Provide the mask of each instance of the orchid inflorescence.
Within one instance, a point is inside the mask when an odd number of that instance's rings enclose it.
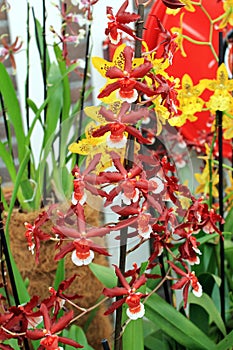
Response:
[[[33,224],[25,223],[26,231],[25,236],[30,251],[35,254],[37,263],[40,257],[40,241],[55,241],[55,261],[59,261],[69,254],[74,264],[78,266],[89,265],[94,259],[96,253],[106,256],[110,255],[105,245],[106,235],[115,235],[116,242],[121,240],[122,230],[126,233],[127,240],[134,242],[134,247],[128,250],[128,254],[132,254],[146,242],[151,241],[151,251],[142,272],[139,265],[134,264],[132,270],[123,271],[115,264],[114,268],[119,284],[112,288],[103,288],[103,294],[109,298],[118,298],[108,308],[105,315],[112,313],[125,304],[128,319],[135,320],[145,315],[144,303],[150,292],[146,287],[148,279],[160,279],[164,276],[153,273],[153,268],[159,264],[159,256],[167,257],[168,271],[165,279],[172,281],[172,290],[182,289],[183,295],[183,306],[187,307],[190,288],[197,297],[202,296],[202,287],[191,265],[199,264],[201,253],[199,237],[206,234],[221,233],[218,225],[223,223],[223,219],[214,208],[209,207],[203,197],[195,198],[188,186],[180,183],[177,169],[187,164],[184,136],[174,127],[181,127],[187,120],[194,121],[205,106],[210,112],[221,110],[231,114],[233,84],[229,80],[224,63],[218,68],[216,80],[202,80],[198,85],[194,86],[190,76],[185,75],[181,81],[169,75],[166,70],[172,63],[173,56],[178,48],[177,41],[178,35],[166,30],[158,18],[156,30],[160,32],[163,39],[154,50],[149,52],[146,43],[127,25],[137,22],[139,18],[137,14],[127,12],[128,1],[126,0],[115,15],[111,6],[106,9],[108,23],[105,32],[111,42],[118,45],[111,61],[98,57],[92,58],[92,64],[107,81],[98,96],[102,104],[96,107],[88,107],[83,111],[93,120],[87,125],[85,137],[69,146],[69,151],[80,154],[88,154],[85,165],[76,164],[72,169],[73,181],[73,191],[68,208],[60,209],[58,204],[53,204],[47,211],[43,211]],[[58,341],[78,348],[82,346],[72,340],[61,337],[58,333],[70,324],[75,315],[71,310],[58,320],[58,315],[65,302],[80,297],[67,295],[62,292],[79,277],[75,275],[61,283],[57,291],[50,288],[51,297],[42,301],[34,296],[26,306],[11,307],[0,318],[2,340],[16,337],[20,344],[25,337],[31,339],[40,339],[40,349],[59,350]],[[119,220],[90,228],[85,213],[85,208],[88,204],[88,193],[102,199],[103,206],[117,215]],[[123,37],[126,33],[132,39],[140,41],[142,45],[141,58],[135,57],[134,48],[123,43]],[[92,7],[97,1],[72,1],[73,5],[82,5],[90,21]],[[172,143],[171,154],[166,151],[166,143],[156,145],[156,140],[163,136],[163,128],[168,129],[165,142]],[[162,0],[164,4],[172,9],[183,7],[186,2]],[[201,96],[205,89],[214,93],[205,102]],[[53,221],[51,233],[44,229],[44,224],[49,221]],[[36,328],[37,320],[44,323],[44,328]],[[229,136],[228,125],[225,118],[225,134]],[[96,237],[102,238],[103,245],[96,243]],[[72,16],[63,13],[63,18],[70,20]],[[208,191],[199,188],[200,192],[208,195]],[[162,56],[156,55],[159,48],[162,52]],[[134,153],[128,153],[129,144]],[[206,146],[200,143],[197,148]],[[59,37],[64,42],[69,40]],[[4,308],[4,298],[1,299]]]

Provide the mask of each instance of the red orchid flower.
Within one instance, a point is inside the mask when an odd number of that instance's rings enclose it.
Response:
[[[164,38],[156,47],[153,51],[155,50],[156,52],[162,45],[163,47],[163,51],[160,55],[164,58],[164,62],[168,57],[168,59],[171,65],[172,63],[173,56],[178,46],[175,40],[177,36],[177,35],[175,32],[174,34],[169,31],[170,30],[165,29],[165,28],[161,22],[158,17],[156,17],[158,26],[159,27],[155,29],[158,29],[160,31],[160,35]]]
[[[8,322],[6,328],[16,332],[22,333],[24,332],[29,328],[33,328],[37,326],[42,320],[41,313],[39,309],[35,311],[33,309],[38,307],[39,303],[39,297],[37,296],[33,296],[29,302],[24,305],[14,306],[10,307],[8,310],[12,315],[11,319]]]
[[[51,321],[47,307],[43,302],[40,307],[40,310],[44,320],[44,329],[27,330],[26,335],[29,339],[36,340],[41,339],[38,350],[46,349],[44,350],[55,350],[59,349],[59,342],[69,345],[75,348],[83,348],[83,346],[71,339],[65,337],[59,336],[55,333],[58,333],[68,326],[73,317],[73,312],[72,310],[68,312],[57,321],[56,323]]]
[[[152,62],[145,62],[136,68],[132,68],[132,63],[134,51],[130,46],[125,46],[122,52],[122,55],[124,59],[124,63],[122,69],[115,67],[109,67],[106,72],[106,78],[117,80],[114,82],[109,84],[101,91],[97,97],[101,98],[109,96],[112,92],[117,90],[117,97],[130,103],[135,102],[138,96],[138,92],[144,93],[148,96],[153,96],[156,92],[149,88],[147,84],[137,79],[142,79],[148,74],[152,67]]]
[[[193,235],[195,232],[196,234],[200,231],[193,231],[192,224],[188,224],[184,223],[179,225],[175,228],[174,233],[181,237],[182,241],[184,238],[185,240],[179,247],[180,257],[182,260],[186,260],[188,261],[190,265],[197,264],[199,264],[200,260],[197,254],[201,255],[199,248],[198,248],[200,244]]]
[[[9,45],[8,44],[5,36],[1,39],[3,47],[3,48],[0,52],[0,62],[2,62],[8,58],[9,57],[13,70],[16,70],[16,64],[14,56],[14,54],[18,52],[21,48],[23,44],[23,41],[19,42],[19,37],[16,37],[16,38],[13,44]]]
[[[159,86],[157,87],[155,92],[157,95],[161,95],[162,100],[162,104],[167,108],[171,115],[173,113],[177,114],[177,107],[176,109],[177,101],[177,96],[178,92],[175,89],[175,85],[177,84],[166,79],[161,75],[157,74],[154,78],[157,83],[159,83]]]
[[[28,245],[29,250],[34,254],[34,248],[36,251],[36,263],[39,263],[39,257],[40,241],[46,241],[50,239],[51,235],[42,231],[41,228],[49,219],[49,212],[47,212],[43,211],[43,212],[39,214],[39,215],[34,222],[33,226],[30,223],[26,222],[24,224],[27,230],[25,234],[25,238],[27,239]]]
[[[149,110],[142,108],[138,110],[133,111],[129,111],[130,107],[130,103],[124,102],[121,106],[117,116],[113,111],[102,106],[99,111],[99,114],[105,118],[109,123],[106,124],[93,131],[92,136],[97,137],[101,136],[110,131],[110,135],[107,138],[107,145],[111,148],[120,148],[124,147],[127,141],[127,136],[126,138],[125,132],[133,136],[141,143],[146,143],[144,144],[150,143],[147,139],[143,137],[139,130],[138,130],[133,126],[128,125],[131,124],[136,124],[140,120],[147,117],[149,114]]]
[[[40,323],[42,319],[40,310],[33,311],[34,308],[38,306],[39,296],[35,296],[25,305],[13,306],[8,309],[4,314],[1,314],[0,319],[1,328],[0,333],[0,340],[6,340],[12,338],[17,339],[19,345],[21,345],[23,341],[25,333],[28,328],[31,328],[36,326]]]
[[[44,305],[45,303],[48,309],[49,309],[53,307],[53,315],[54,315],[53,319],[55,320],[57,316],[60,309],[64,306],[65,302],[66,299],[71,300],[73,300],[81,297],[81,296],[77,294],[71,295],[65,294],[64,291],[69,288],[72,283],[77,276],[75,273],[73,276],[61,282],[56,291],[53,287],[49,287],[49,291],[51,294],[51,296],[43,301]]]
[[[109,38],[112,44],[116,44],[115,45],[119,43],[121,39],[121,34],[117,31],[119,30],[124,32],[135,39],[141,40],[136,37],[133,30],[128,26],[126,24],[137,21],[140,17],[141,16],[134,13],[132,13],[126,12],[126,8],[128,7],[128,0],[126,0],[122,5],[114,17],[112,7],[107,6],[107,16],[109,20],[107,27],[105,30],[105,33]]]
[[[60,236],[63,241],[64,237],[70,238],[71,242],[62,247],[59,252],[55,256],[55,261],[62,259],[67,253],[72,252],[72,256],[71,258],[74,264],[78,266],[87,265],[93,261],[94,257],[94,252],[105,255],[106,256],[110,255],[107,250],[100,246],[94,243],[90,238],[97,237],[102,237],[109,233],[114,228],[110,226],[102,227],[87,228],[85,218],[84,212],[84,208],[78,203],[75,208],[75,213],[77,216],[77,223],[78,229],[77,229],[63,225],[53,227],[53,232]]]
[[[140,277],[134,278],[133,275],[131,281],[129,284],[121,272],[119,268],[115,265],[113,265],[115,268],[115,272],[122,286],[123,287],[104,288],[103,293],[104,295],[112,298],[115,297],[124,296],[122,298],[112,303],[112,304],[105,313],[105,315],[109,315],[122,305],[125,303],[129,306],[126,311],[127,315],[130,319],[135,320],[143,317],[145,312],[144,305],[139,301],[147,295],[136,291],[140,288],[140,287],[146,283],[146,278],[144,273]]]
[[[186,271],[186,272],[181,269],[174,264],[173,262],[169,261],[168,262],[171,267],[177,274],[182,276],[181,279],[176,282],[171,288],[175,290],[178,289],[183,289],[184,308],[186,308],[187,304],[189,289],[190,285],[193,289],[193,294],[198,297],[201,297],[202,293],[202,287],[198,281],[197,277],[195,276],[195,272],[190,272],[187,266],[184,262],[180,262],[184,267]]]
[[[215,210],[212,207],[209,211],[208,206],[205,202],[203,209],[202,216],[201,224],[200,222],[199,227],[206,233],[212,233],[216,232],[222,235],[222,233],[216,224],[217,222],[221,224],[225,223],[224,222],[224,220],[221,215],[217,214]]]
[[[189,208],[187,212],[186,218],[188,223],[192,223],[193,230],[196,231],[200,229],[201,229],[206,233],[211,233],[216,232],[221,235],[222,235],[222,233],[216,224],[216,223],[220,223],[220,224],[224,223],[224,220],[221,215],[217,214],[215,210],[212,207],[209,211],[208,205],[205,203],[203,203],[203,198],[196,199],[195,197],[191,197],[191,198],[193,202],[191,206]]]
[[[89,174],[97,167],[95,166],[99,163],[101,156],[100,152],[99,154],[96,154],[89,164],[84,170],[82,173],[77,165],[73,168],[72,173],[74,177],[73,186],[74,184],[74,190],[72,196],[72,204],[75,205],[79,203],[82,205],[86,202],[86,196],[85,189],[89,191],[93,194],[103,196],[101,197],[105,197],[108,195],[104,191],[94,186],[99,184],[101,183],[97,181],[97,179],[101,180],[101,178],[99,178],[95,175],[93,174]]]
[[[158,178],[154,177],[148,180],[146,178],[142,166],[139,161],[137,165],[136,163],[127,171],[121,163],[121,160],[119,155],[112,151],[110,152],[114,166],[116,167],[118,171],[112,171],[114,172],[107,171],[99,174],[104,182],[104,179],[106,183],[118,183],[108,194],[107,199],[104,205],[106,206],[112,203],[113,199],[120,193],[122,192],[121,198],[125,204],[130,205],[134,203],[138,202],[141,194],[144,198],[148,199],[150,193],[158,194],[162,191],[164,187],[161,180]],[[155,206],[157,208],[156,203]]]

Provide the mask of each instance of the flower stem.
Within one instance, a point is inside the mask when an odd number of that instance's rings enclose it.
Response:
[[[223,133],[222,124],[223,114],[221,111],[217,111],[216,116],[217,114],[218,143],[219,165],[218,169],[219,175],[219,213],[223,218],[224,214],[224,209],[223,192],[224,194],[223,183],[224,180],[223,175]],[[221,310],[221,314],[224,324],[225,322],[225,261],[224,240],[220,238],[220,271],[221,281],[220,290]],[[219,31],[219,65],[224,61],[223,44],[223,33]],[[222,233],[224,230],[224,223],[219,223],[219,228]]]
[[[91,27],[91,23],[89,23],[88,26],[86,43],[85,62],[85,66],[83,76],[82,86],[80,102],[80,112],[79,119],[78,132],[77,141],[79,140],[82,134],[82,130],[83,120],[84,110],[83,112],[84,106],[85,96],[86,86],[88,73],[90,54],[89,56],[90,47]],[[76,158],[76,162],[78,166],[80,155],[77,153]]]
[[[128,228],[126,227],[121,230],[120,237],[120,256],[119,267],[122,274],[124,274],[125,270],[126,263],[127,247],[127,238]],[[122,306],[116,310],[115,333],[114,350],[121,350],[122,348]],[[132,167],[134,158],[134,138],[129,135],[125,155],[124,163],[124,167],[128,170]],[[138,8],[138,14],[140,15],[140,19],[136,23],[136,37],[141,39],[143,34],[144,16],[144,5],[139,3]],[[135,58],[141,58],[141,49],[142,45],[141,40],[136,40],[135,45]],[[118,280],[118,287],[122,286],[118,278]],[[121,297],[117,297],[116,300],[123,298]],[[131,106],[135,108],[135,105]]]

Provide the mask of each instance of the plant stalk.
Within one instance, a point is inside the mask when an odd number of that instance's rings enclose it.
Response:
[[[80,140],[82,133],[82,129],[84,113],[83,109],[84,109],[85,96],[86,86],[88,73],[90,54],[89,55],[90,47],[91,27],[91,23],[88,24],[87,35],[86,43],[85,60],[85,65],[83,75],[82,85],[80,101],[80,112],[79,119],[78,130],[77,141]],[[77,166],[79,163],[79,159],[80,155],[78,153],[76,156],[76,160]]]
[[[127,248],[127,240],[128,228],[126,227],[121,230],[120,235],[120,248],[119,269],[123,275],[125,271],[126,262]],[[116,310],[115,333],[114,350],[122,350],[122,335],[121,337],[122,329],[122,306]],[[124,162],[124,166],[127,171],[132,167],[133,163],[134,155],[134,138],[130,135],[127,142]],[[136,23],[136,36],[141,39],[143,34],[144,14],[144,5],[139,3],[138,10],[138,14],[140,15],[140,19]],[[135,40],[135,58],[141,58],[141,49],[142,45],[141,40]],[[118,287],[122,286],[118,278],[118,280]],[[121,297],[117,297],[116,300],[123,298]],[[136,106],[134,105],[131,107],[133,108]]]
[[[15,305],[18,306],[20,303],[19,297],[16,284],[12,267],[11,262],[10,255],[4,230],[2,218],[3,210],[3,206],[1,200],[1,186],[0,188],[0,244],[1,260],[2,258],[2,253],[4,255],[8,272],[9,276],[9,278],[12,290],[13,297],[15,301]],[[24,349],[26,350],[30,350],[29,344],[27,339],[24,339]]]
[[[223,135],[222,122],[223,114],[221,111],[217,111],[216,114],[217,118],[218,134],[218,143],[219,165],[218,169],[219,175],[219,214],[224,218],[224,203],[223,196],[224,192],[223,183],[224,180],[223,175]],[[220,290],[221,310],[221,314],[224,324],[225,322],[225,261],[224,240],[220,238],[220,271],[221,281]],[[223,46],[223,33],[219,31],[219,65],[224,61]],[[224,230],[224,224],[220,222],[219,227],[221,232],[225,231]]]

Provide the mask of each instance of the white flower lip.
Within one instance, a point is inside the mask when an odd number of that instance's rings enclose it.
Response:
[[[140,304],[140,311],[138,312],[132,312],[130,308],[127,308],[126,313],[128,317],[132,320],[137,320],[138,318],[142,318],[145,314],[145,308],[143,304],[141,302]]]
[[[71,258],[72,262],[77,266],[89,265],[92,261],[94,258],[94,253],[91,249],[90,251],[90,255],[85,259],[82,259],[78,258],[75,249],[72,253]]]

